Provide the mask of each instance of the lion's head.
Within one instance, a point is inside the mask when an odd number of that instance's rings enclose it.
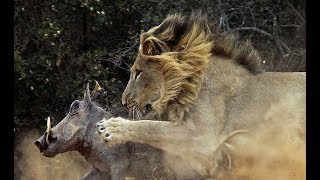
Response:
[[[249,70],[257,64],[250,62],[250,57],[244,61],[242,57],[249,57],[244,55],[233,49],[239,49],[238,44],[234,43],[236,36],[225,36],[228,41],[224,41],[220,36],[214,36],[216,30],[208,21],[207,17],[201,14],[201,12],[197,12],[191,14],[187,19],[178,14],[168,16],[161,24],[140,35],[140,45],[138,54],[135,62],[130,70],[131,72],[130,79],[122,96],[122,103],[129,108],[130,112],[144,118],[149,114],[162,116],[167,119],[176,120],[183,118],[184,112],[193,103],[197,96],[202,83],[203,74],[213,53],[219,55],[232,56],[235,60],[238,55],[242,64],[247,65]]]

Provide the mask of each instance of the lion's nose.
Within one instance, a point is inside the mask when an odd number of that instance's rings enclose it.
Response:
[[[125,98],[122,98],[122,105],[125,107],[127,107],[127,103]]]
[[[125,107],[127,107],[127,101],[129,94],[124,93],[122,96],[122,105]]]

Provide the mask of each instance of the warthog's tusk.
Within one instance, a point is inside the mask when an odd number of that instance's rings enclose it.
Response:
[[[46,133],[47,131],[46,142],[48,146],[50,144],[49,139],[51,131],[51,124],[50,117],[48,117],[47,120],[47,128]]]

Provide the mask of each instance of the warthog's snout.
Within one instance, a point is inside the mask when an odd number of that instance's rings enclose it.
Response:
[[[39,139],[34,142],[34,143],[38,148],[40,151],[41,154],[44,150],[45,149],[47,148],[47,143],[45,141],[45,135],[42,135]]]
[[[49,145],[52,141],[56,139],[57,138],[52,138],[51,135],[52,134],[51,129],[51,124],[50,117],[48,117],[47,120],[47,129],[45,133],[36,141],[34,143],[39,149],[41,154],[44,150],[46,150]]]
[[[38,148],[40,150],[40,154],[41,153],[48,148],[49,144],[56,139],[58,139],[47,135],[47,132],[45,132],[44,135],[42,135],[39,139],[34,142],[34,143]],[[48,136],[49,143],[47,143],[46,138]]]

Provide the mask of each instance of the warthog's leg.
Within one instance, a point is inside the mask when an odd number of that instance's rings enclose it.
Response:
[[[94,168],[92,170],[85,175],[80,178],[82,180],[111,180],[111,176],[109,172],[105,172],[98,170]]]
[[[129,163],[129,161],[127,161],[119,160],[111,164],[111,179],[114,180],[125,180],[125,176],[128,169]]]

